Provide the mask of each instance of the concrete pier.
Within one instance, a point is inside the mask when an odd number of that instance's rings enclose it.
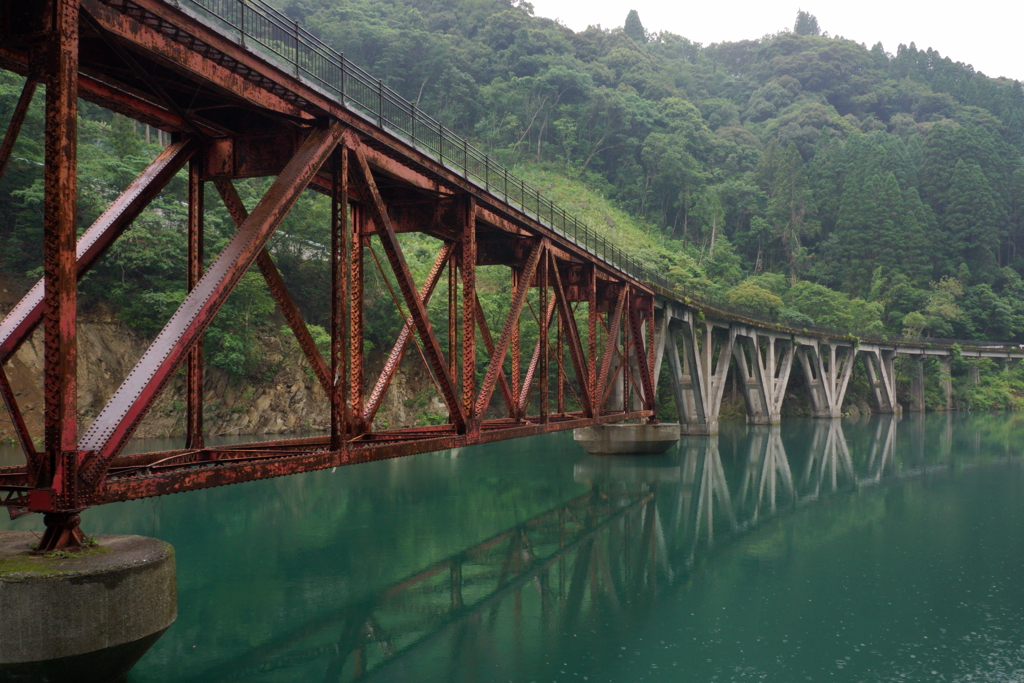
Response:
[[[114,683],[124,680],[128,672],[177,617],[174,548],[159,540],[135,536],[97,536],[97,545],[80,553],[52,553],[42,556],[31,553],[38,536],[30,532],[0,531],[0,683],[25,683],[43,681],[51,683]]]
[[[574,440],[587,451],[593,454],[658,454],[664,452],[680,440],[680,424],[608,424],[574,429]]]

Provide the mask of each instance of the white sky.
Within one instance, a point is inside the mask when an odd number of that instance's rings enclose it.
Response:
[[[861,0],[857,2],[842,2],[835,0],[735,0],[731,2],[666,2],[662,0],[537,0],[531,0],[537,16],[556,18],[573,30],[581,30],[595,23],[607,29],[622,26],[629,9],[636,9],[645,28],[650,32],[666,30],[703,44],[758,38],[765,34],[792,27],[798,10],[802,9],[816,16],[821,29],[833,36],[842,36],[870,46],[881,40],[886,51],[894,54],[899,44],[914,42],[921,49],[931,47],[954,60],[974,65],[976,69],[991,77],[1004,76],[1024,81],[1024,49],[1020,43],[1024,26],[1024,3],[1020,0],[975,0],[970,2],[889,0]]]

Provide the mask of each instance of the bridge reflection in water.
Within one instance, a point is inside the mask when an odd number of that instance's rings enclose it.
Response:
[[[678,588],[737,540],[751,535],[770,520],[835,495],[898,478],[968,466],[979,450],[980,433],[952,449],[952,415],[939,422],[921,417],[882,416],[856,428],[855,449],[848,442],[841,420],[816,420],[787,430],[789,448],[779,426],[747,426],[745,438],[737,438],[723,460],[718,438],[685,438],[671,455],[630,458],[589,456],[574,464],[573,479],[590,486],[588,491],[367,596],[321,615],[194,677],[199,681],[230,680],[410,680],[483,681],[497,675],[514,680],[559,654],[566,640],[612,625],[638,624],[665,593]],[[904,436],[897,450],[897,432]]]

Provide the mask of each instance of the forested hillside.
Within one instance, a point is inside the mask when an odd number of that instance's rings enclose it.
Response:
[[[1024,309],[1020,301],[1024,230],[1024,93],[1019,82],[986,76],[929,49],[900,45],[895,54],[822,33],[814,17],[801,12],[792,31],[741,42],[701,46],[675,34],[647,30],[633,11],[622,28],[573,31],[549,19],[533,16],[530,5],[496,0],[280,0],[287,13],[395,89],[490,150],[513,162],[543,164],[603,190],[625,211],[641,219],[657,242],[680,254],[678,280],[693,286],[690,261],[701,262],[719,292],[739,303],[801,321],[970,338],[1015,338],[1024,331]],[[816,284],[865,300],[851,312],[840,298]],[[784,275],[757,279],[739,290],[728,291],[746,277],[765,273]]]
[[[706,296],[799,326],[824,325],[856,333],[919,335],[1024,341],[1024,91],[1020,82],[978,74],[969,65],[910,44],[893,53],[824,34],[811,15],[799,13],[793,30],[741,42],[701,46],[675,34],[646,30],[634,11],[620,28],[593,27],[578,33],[506,0],[276,0],[280,8],[353,61],[472,141],[677,284],[682,293]],[[185,182],[180,177],[141,217],[82,284],[83,309],[102,301],[143,335],[154,335],[185,295]],[[41,272],[42,97],[37,96],[0,189],[0,272],[5,287],[20,295]],[[81,120],[79,223],[83,230],[160,149],[156,132],[83,102]],[[319,341],[326,341],[326,309],[328,201],[307,192],[271,244],[271,251]],[[275,307],[257,272],[247,275],[206,336],[208,362],[238,377],[269,378],[275,372],[259,339],[291,334],[264,323]],[[367,349],[388,349],[401,323],[384,281],[367,259]],[[207,253],[215,254],[234,228],[224,209],[210,192],[207,223]],[[428,238],[403,234],[410,266],[421,279],[437,251]],[[497,319],[505,281],[483,268],[480,274],[483,305]],[[21,78],[0,72],[0,124],[9,119],[21,88]],[[238,181],[246,202],[258,197],[267,180]]]

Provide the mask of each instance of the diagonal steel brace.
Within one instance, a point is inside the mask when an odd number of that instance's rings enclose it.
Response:
[[[431,325],[423,302],[418,295],[402,250],[365,156],[359,143],[349,146],[354,151],[357,162],[351,170],[361,188],[381,242],[415,326],[453,422],[460,434],[466,430],[466,422],[460,400],[436,335]]]
[[[78,443],[79,451],[92,452],[84,467],[84,479],[95,487],[115,455],[119,452],[190,348],[205,330],[238,282],[251,265],[299,196],[339,142],[343,133],[342,125],[336,122],[313,130],[252,212],[189,294]]]

